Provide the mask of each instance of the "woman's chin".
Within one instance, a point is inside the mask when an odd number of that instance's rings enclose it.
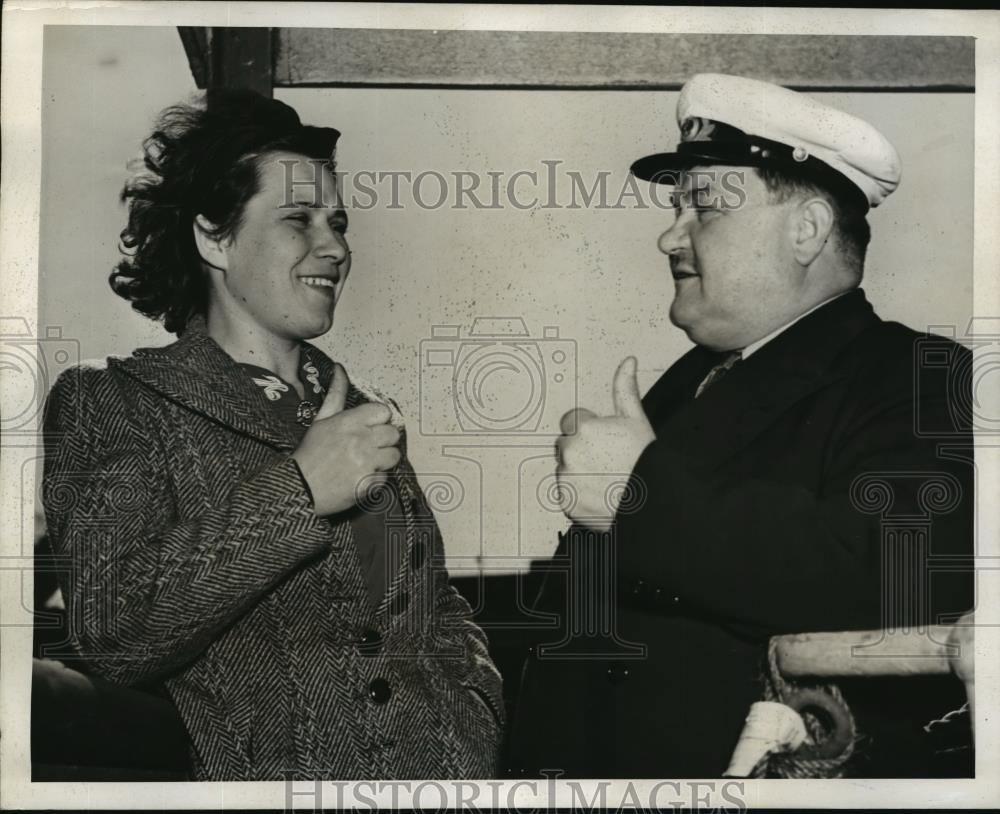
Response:
[[[303,325],[301,339],[308,340],[320,337],[329,332],[333,326],[334,318],[332,311],[329,315],[321,319],[315,320],[307,325]]]

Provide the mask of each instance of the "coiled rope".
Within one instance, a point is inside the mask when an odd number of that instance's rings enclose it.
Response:
[[[781,674],[777,661],[777,637],[771,637],[767,653],[768,667],[764,687],[765,700],[784,704],[795,710],[801,715],[807,734],[806,742],[793,752],[774,752],[761,759],[750,774],[756,778],[768,777],[801,779],[808,778],[841,778],[855,749],[858,738],[853,715],[838,687],[833,684],[805,685],[787,681]]]

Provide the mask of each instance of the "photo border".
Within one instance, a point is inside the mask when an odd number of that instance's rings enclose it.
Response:
[[[2,314],[23,316],[36,329],[41,165],[42,30],[45,25],[197,26],[278,26],[356,28],[519,30],[701,33],[862,34],[913,34],[976,37],[974,316],[981,319],[1000,318],[1000,209],[1000,168],[995,151],[1000,139],[1000,14],[991,11],[737,8],[565,7],[232,2],[228,3],[172,2],[72,3],[16,2],[3,5],[2,50],[2,155],[0,261],[3,275]],[[25,508],[20,496],[35,493],[31,467],[24,468],[20,450],[6,449],[0,461],[3,530],[0,563],[0,717],[0,798],[4,807],[31,808],[285,808],[287,787],[282,782],[31,783],[29,743],[31,628],[17,625],[22,573],[31,567],[23,535]],[[1000,628],[983,625],[976,632],[977,673],[976,780],[729,780],[742,784],[747,807],[970,807],[1000,804],[997,779],[990,776],[1000,762],[998,711],[1000,704]],[[996,558],[1000,552],[1000,504],[988,498],[1000,494],[1000,446],[977,436],[977,556]],[[539,781],[532,791],[523,779],[479,784],[481,807],[491,799],[490,787],[519,785],[512,798],[516,806],[568,805],[574,800],[565,781]],[[366,800],[406,806],[406,796],[393,800],[389,790],[374,794],[362,783],[342,787],[342,804],[366,807]],[[1000,610],[1000,571],[983,569],[978,578],[979,606]],[[622,802],[628,780],[619,780],[607,788],[609,802]],[[18,400],[10,382],[0,380],[3,406]],[[641,801],[658,780],[642,780],[633,785]],[[307,794],[292,801],[297,807],[314,807]],[[336,801],[336,785],[327,782],[327,802]],[[596,791],[599,781],[579,781],[582,789]]]

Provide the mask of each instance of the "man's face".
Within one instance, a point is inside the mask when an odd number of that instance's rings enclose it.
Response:
[[[670,311],[671,321],[687,333],[692,341],[715,350],[738,350],[776,329],[800,313],[800,289],[804,275],[791,254],[791,204],[771,204],[766,186],[752,168],[716,166],[695,168],[683,174],[675,191],[675,223],[659,237],[659,249],[670,256],[670,268],[675,281],[675,295]]]
[[[226,271],[217,278],[215,296],[257,327],[277,337],[296,340],[309,339],[326,333],[332,325],[335,307],[352,264],[346,239],[347,217],[338,200],[335,177],[320,164],[301,155],[276,151],[261,157],[259,169],[259,191],[247,202],[241,223],[225,250]]]

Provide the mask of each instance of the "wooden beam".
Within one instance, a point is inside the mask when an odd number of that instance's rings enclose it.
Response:
[[[275,86],[347,86],[644,89],[677,89],[696,72],[719,72],[751,76],[798,89],[824,90],[973,91],[975,86],[973,37],[906,36],[642,34],[582,32],[462,31],[277,28],[273,75]]]
[[[219,27],[213,28],[179,27],[178,31],[196,84],[199,89],[214,87],[249,88],[269,97],[273,95],[273,65],[272,30],[268,28],[237,28]]]
[[[209,35],[210,29],[201,27],[178,27],[178,32],[180,36],[196,86],[201,89],[208,87],[210,68],[210,54]]]
[[[273,96],[272,65],[272,33],[270,28],[218,28],[212,28],[211,47],[211,69],[209,80],[209,87],[249,88],[269,97]]]

